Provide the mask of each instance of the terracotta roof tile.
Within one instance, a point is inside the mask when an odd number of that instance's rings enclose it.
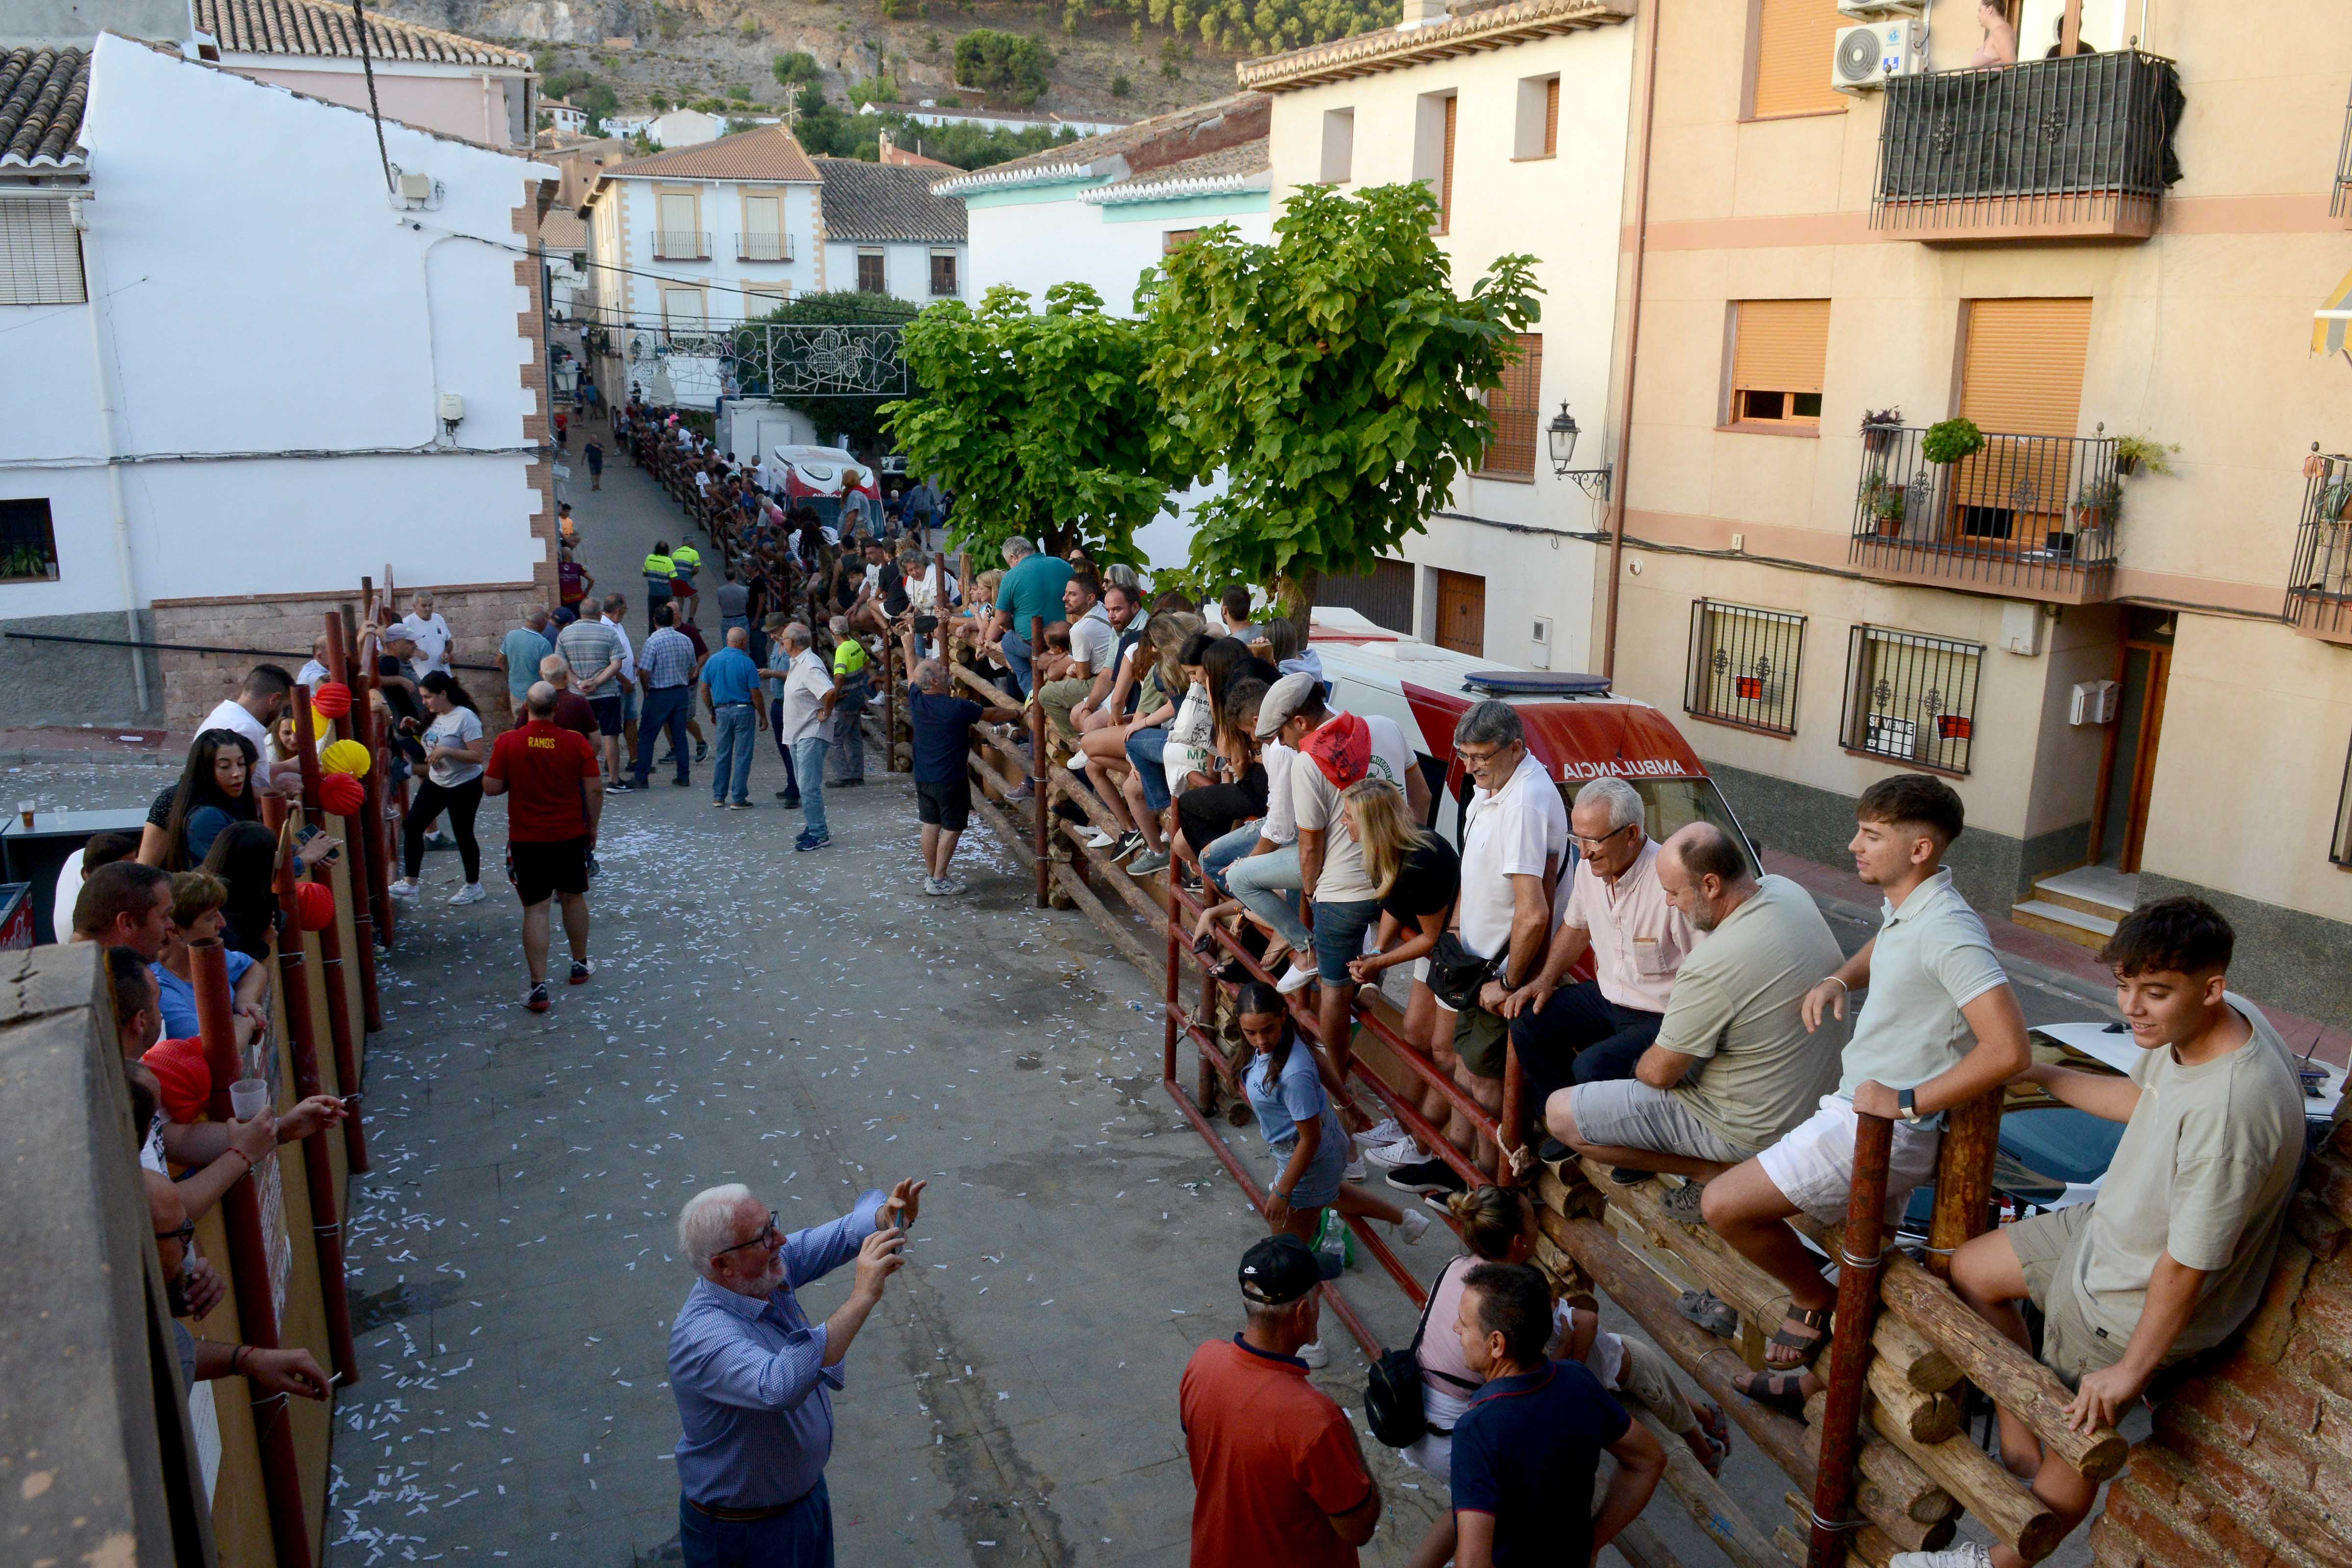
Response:
[[[194,0],[197,28],[216,37],[225,52],[358,58],[362,53],[350,10],[312,0]],[[373,58],[533,69],[530,56],[449,32],[378,15],[368,17],[367,47]]]
[[[819,171],[788,127],[774,124],[604,167],[603,177],[665,177],[684,179],[740,180],[816,183],[822,179]]]
[[[930,188],[939,176],[922,166],[871,163],[860,160],[824,157],[815,160],[824,181],[822,199],[826,237],[837,240],[963,242],[967,237],[967,211],[961,200],[933,195]]]
[[[1633,14],[1633,0],[1505,0],[1502,4],[1463,9],[1444,20],[1416,27],[1390,27],[1237,63],[1237,79],[1245,88],[1278,91],[1395,69],[1548,36],[1628,21]]]
[[[89,57],[81,49],[20,48],[0,51],[0,167],[81,163],[85,154],[77,141],[89,90]]]
[[[1246,91],[1138,121],[1119,130],[1056,145],[962,175],[944,177],[932,188],[950,195],[994,187],[1086,179],[1096,165],[1111,159],[1124,159],[1130,175],[1267,136],[1271,100],[1261,92]]]
[[[540,236],[544,248],[553,251],[577,251],[587,247],[585,226],[577,215],[560,206],[551,209],[541,222]]]

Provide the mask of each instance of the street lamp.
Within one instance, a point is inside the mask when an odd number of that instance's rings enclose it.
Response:
[[[1580,429],[1564,399],[1559,414],[1549,423],[1548,435],[1549,454],[1556,477],[1570,479],[1590,497],[1604,500],[1611,498],[1614,465],[1604,465],[1596,468],[1575,469],[1570,468]]]

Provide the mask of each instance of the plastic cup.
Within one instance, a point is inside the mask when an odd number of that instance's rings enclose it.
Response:
[[[28,832],[33,828],[36,810],[36,802],[29,800],[20,800],[16,805],[22,826]]]
[[[229,1087],[233,1115],[239,1121],[248,1121],[268,1110],[270,1087],[265,1079],[255,1078],[237,1080]]]

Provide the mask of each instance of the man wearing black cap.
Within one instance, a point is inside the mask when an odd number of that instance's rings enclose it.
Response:
[[[1370,1541],[1381,1513],[1382,1496],[1366,1467],[1353,1429],[1339,1406],[1307,1381],[1307,1366],[1295,1352],[1318,1337],[1320,1274],[1314,1253],[1297,1237],[1285,1234],[1260,1240],[1245,1251],[1239,1271],[1247,1326],[1229,1341],[1211,1341],[1196,1350],[1181,1381],[1180,1408],[1195,1488],[1191,1568],[1240,1568],[1245,1564],[1281,1563],[1286,1568],[1355,1568],[1358,1548]]]

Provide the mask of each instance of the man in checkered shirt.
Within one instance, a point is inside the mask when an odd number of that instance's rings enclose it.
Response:
[[[693,643],[676,628],[675,605],[664,605],[656,611],[656,628],[635,658],[646,690],[632,781],[635,788],[646,788],[658,739],[667,731],[677,763],[676,784],[690,784],[687,730],[698,659]]]

